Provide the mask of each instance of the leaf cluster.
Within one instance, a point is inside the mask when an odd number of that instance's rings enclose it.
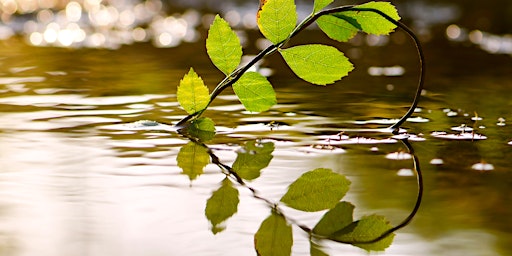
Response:
[[[330,4],[334,0],[315,0],[313,12],[304,20],[297,25],[298,17],[294,0],[267,0],[262,2],[257,17],[257,24],[263,36],[271,42],[272,46],[264,50],[245,66],[240,67],[243,51],[238,36],[229,23],[218,15],[214,19],[208,31],[208,36],[206,40],[206,48],[208,55],[215,67],[227,76],[218,84],[211,94],[199,75],[192,68],[180,82],[177,94],[178,101],[189,116],[180,122],[199,117],[207,108],[217,95],[227,87],[231,86],[240,101],[249,112],[262,112],[268,110],[277,103],[276,94],[272,85],[266,77],[257,72],[248,71],[249,67],[268,54],[279,53],[290,68],[298,77],[314,85],[326,85],[334,83],[346,76],[355,68],[345,55],[335,47],[321,44],[309,44],[287,47],[287,42],[294,36],[315,21],[325,34],[336,41],[345,42],[355,36],[358,31],[376,35],[387,35],[395,29],[396,25],[388,20],[384,15],[397,22],[400,18],[394,6],[387,2],[371,2],[355,6],[326,10],[321,10]]]

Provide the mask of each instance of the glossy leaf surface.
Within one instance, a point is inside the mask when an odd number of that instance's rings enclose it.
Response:
[[[389,16],[393,19],[398,21],[400,18],[396,9],[393,5],[387,2],[370,2],[354,7],[356,8],[365,9],[365,11],[346,11],[320,17],[317,21],[318,25],[324,33],[332,39],[342,42],[345,42],[354,37],[359,30],[369,34],[380,35],[387,35],[395,29],[397,26],[379,14],[368,10],[373,9],[380,11]]]
[[[177,97],[178,101],[183,108],[187,113],[192,114],[204,109],[207,105],[210,98],[208,89],[201,78],[197,74],[191,67],[188,74],[186,74],[180,82],[177,91]]]
[[[317,12],[324,8],[333,2],[335,0],[315,0],[314,3],[314,12]]]
[[[272,86],[268,80],[262,75],[256,72],[248,72],[243,74],[241,78],[233,84],[233,89],[235,93],[238,97],[240,101],[248,111],[255,112],[260,112],[265,111],[269,109],[277,103],[276,95],[274,90]]]
[[[295,28],[298,18],[295,5],[294,0],[266,0],[263,4],[258,14],[257,22],[260,30],[263,35],[274,44],[277,44],[286,39]]]
[[[350,11],[334,14],[334,16],[338,17],[351,23],[352,25],[369,34],[380,35],[387,35],[393,31],[396,27],[396,25],[389,21],[384,17],[377,13],[370,11],[366,10],[364,11]],[[355,8],[364,9],[375,9],[380,11],[389,16],[396,21],[401,20],[395,7],[391,3],[387,2],[369,2],[358,6]]]
[[[349,40],[355,36],[359,30],[358,28],[346,20],[349,17],[336,17],[332,15],[323,15],[316,21],[320,29],[329,37],[334,40],[340,41],[341,42],[345,42]]]
[[[237,68],[241,61],[242,53],[242,49],[239,38],[227,22],[218,15],[217,14],[208,32],[208,36],[206,42],[207,53],[214,64],[217,68],[227,75],[234,71]]]
[[[339,80],[353,70],[353,65],[344,55],[344,54],[334,47],[325,45],[313,44],[308,45],[302,45],[280,50],[280,52],[288,65],[297,76],[308,82],[319,85],[327,85]]]

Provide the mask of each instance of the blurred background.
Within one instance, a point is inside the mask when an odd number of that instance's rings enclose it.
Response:
[[[227,229],[214,236],[204,215],[205,203],[225,176],[210,164],[203,174],[192,181],[175,162],[179,149],[190,141],[171,131],[147,129],[133,124],[141,120],[153,120],[165,125],[175,123],[186,115],[176,102],[176,86],[190,67],[194,67],[211,89],[224,77],[207,58],[204,41],[214,15],[218,12],[234,27],[244,46],[244,54],[254,55],[269,44],[256,29],[257,1],[209,0],[138,1],[134,0],[0,0],[0,255],[254,255],[253,234],[270,209],[241,188],[239,212],[226,222]],[[410,225],[397,233],[394,244],[382,255],[468,255],[483,256],[512,255],[512,171],[512,75],[512,1],[506,0],[406,0],[390,2],[396,5],[403,21],[417,33],[423,44],[427,61],[427,81],[418,110],[403,128],[425,140],[413,142],[425,174],[425,197],[419,213]],[[377,140],[386,136],[344,133],[354,138],[365,138],[375,144],[331,145],[320,136],[337,134],[347,128],[374,128],[387,126],[406,111],[414,94],[418,72],[418,62],[414,46],[401,30],[382,37],[360,34],[346,44],[333,42],[312,26],[290,43],[324,43],[334,45],[346,53],[356,68],[346,79],[326,88],[309,85],[295,77],[278,56],[269,56],[256,70],[269,77],[275,88],[279,104],[266,113],[247,113],[228,89],[217,99],[206,114],[216,122],[218,134],[209,144],[228,165],[236,159],[236,151],[246,140],[263,138],[276,144],[272,163],[252,185],[270,199],[278,200],[288,185],[303,172],[320,167],[330,168],[347,176],[353,183],[346,199],[356,205],[356,215],[381,214],[398,224],[414,204],[416,186],[409,162],[386,159],[385,154],[406,150],[398,143],[382,144]],[[365,251],[346,245],[326,243],[326,251],[333,255],[369,255]],[[293,255],[309,255],[309,243],[305,234],[296,230]],[[299,19],[311,13],[312,1],[297,0]],[[305,216],[291,216],[311,226],[319,216]],[[480,140],[464,140],[461,131],[475,133]],[[334,5],[354,4],[362,1],[336,1]]]

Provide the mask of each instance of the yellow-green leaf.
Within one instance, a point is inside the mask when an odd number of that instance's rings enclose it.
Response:
[[[345,55],[334,47],[325,45],[313,44],[308,45],[302,45],[284,49],[279,51],[288,65],[297,76],[308,82],[319,85],[327,85],[339,80],[353,70],[353,66]]]
[[[294,29],[298,18],[295,5],[294,0],[268,0],[263,3],[260,11],[258,13],[258,17],[257,22],[260,30],[263,35],[274,44],[278,44],[287,38]]]
[[[380,35],[387,35],[393,31],[397,26],[391,22],[384,17],[379,14],[368,10],[370,9],[374,9],[382,12],[387,15],[394,20],[399,21],[400,17],[395,7],[391,3],[387,2],[369,2],[364,4],[356,6],[357,9],[364,9],[364,11],[349,11],[337,13],[332,15],[369,34]]]
[[[242,53],[242,48],[238,37],[227,22],[218,15],[217,14],[208,32],[206,43],[207,52],[214,65],[225,74],[227,75],[234,71],[237,68],[241,61]]]
[[[314,3],[314,11],[315,13],[321,10],[333,2],[335,0],[315,0]]]
[[[255,235],[254,239],[255,247],[258,256],[282,256],[291,255],[291,248],[293,244],[293,239],[292,230],[291,226],[287,223],[285,218],[281,215],[273,211],[272,214],[263,221]]]
[[[347,192],[351,182],[343,175],[336,173],[329,169],[319,168],[305,173],[292,183],[285,194],[280,201],[293,208],[298,210],[310,212],[318,211],[331,208],[335,206]]]
[[[203,174],[203,170],[206,165],[210,162],[210,157],[208,153],[206,148],[193,142],[189,142],[189,143],[183,146],[178,153],[177,158],[177,165],[182,169],[182,173],[188,176],[190,180],[196,179],[199,175]]]
[[[218,225],[226,220],[230,217],[237,212],[237,208],[239,201],[239,193],[230,180],[227,178],[224,179],[220,188],[213,192],[211,197],[207,201],[205,211],[205,215],[212,225],[212,231],[222,231],[218,227]]]
[[[268,166],[272,158],[273,158],[272,153],[274,149],[274,145],[272,142],[258,143],[255,141],[249,141],[241,150],[237,152],[238,155],[232,167],[234,172],[236,172],[242,179],[251,180],[255,179],[259,177],[262,169]]]
[[[177,97],[178,101],[183,108],[187,113],[192,114],[197,112],[206,108],[210,99],[209,91],[203,81],[192,68],[191,68],[188,74],[186,74],[180,82],[177,91]]]
[[[334,40],[340,41],[341,42],[345,42],[354,37],[357,33],[359,29],[342,17],[336,17],[332,15],[325,15],[320,17],[317,21],[319,28],[329,37]]]
[[[262,75],[256,72],[247,72],[236,82],[232,86],[235,93],[238,97],[240,101],[248,111],[255,112],[262,112],[267,110],[277,103],[276,95],[274,90],[272,86],[268,80]]]

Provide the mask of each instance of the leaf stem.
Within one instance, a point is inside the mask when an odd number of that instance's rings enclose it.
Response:
[[[217,85],[210,95],[210,100],[205,108],[197,112],[187,116],[178,122],[176,126],[181,126],[185,123],[193,118],[196,118],[202,115],[202,114],[220,93],[240,79],[240,77],[259,61],[266,56],[274,53],[291,39],[313,23],[322,16],[337,13],[349,11],[369,12],[373,12],[381,16],[406,32],[413,41],[418,53],[420,65],[420,72],[416,92],[412,103],[407,112],[394,124],[389,127],[395,135],[397,134],[401,125],[413,114],[418,104],[424,87],[425,71],[425,60],[423,50],[420,41],[413,31],[404,24],[403,23],[392,18],[390,16],[379,10],[371,8],[358,8],[354,5],[347,5],[323,10],[316,13],[313,13],[307,17],[300,23],[295,28],[286,39],[279,43],[268,47],[262,51],[248,63],[234,71]]]

